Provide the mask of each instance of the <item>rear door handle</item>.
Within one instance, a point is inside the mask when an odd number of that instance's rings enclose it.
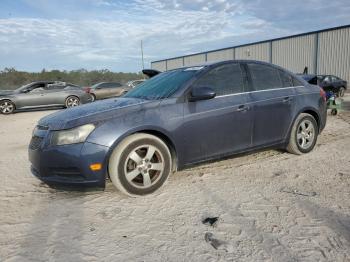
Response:
[[[285,103],[292,101],[292,98],[290,97],[285,97],[283,100],[284,104]]]
[[[239,112],[244,112],[249,110],[250,108],[249,107],[244,105],[240,105],[237,110]]]

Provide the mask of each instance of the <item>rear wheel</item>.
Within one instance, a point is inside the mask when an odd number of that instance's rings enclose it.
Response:
[[[78,97],[74,96],[70,96],[66,99],[65,104],[67,109],[68,108],[75,107],[80,105],[80,99]]]
[[[338,112],[337,109],[332,109],[331,111],[331,115],[335,116],[335,114],[336,116]]]
[[[338,90],[338,95],[339,97],[343,97],[345,93],[345,88],[344,87],[340,87],[339,92]]]
[[[8,100],[2,100],[4,101],[0,101],[0,112],[3,114],[11,114],[13,113],[15,109],[15,105],[12,101]]]
[[[293,126],[290,137],[289,143],[287,147],[287,151],[291,153],[299,155],[310,152],[314,147],[317,141],[318,131],[318,126],[316,121],[312,115],[305,113],[301,113],[297,118]]]
[[[109,160],[109,175],[114,186],[122,192],[131,196],[145,195],[153,193],[157,190],[166,182],[171,171],[172,161],[170,152],[166,144],[160,139],[152,135],[142,133],[138,133],[130,136],[123,140],[114,150]]]

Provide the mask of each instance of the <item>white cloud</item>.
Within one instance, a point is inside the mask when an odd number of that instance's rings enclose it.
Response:
[[[47,2],[43,0],[34,1],[26,0],[36,12],[33,16],[20,17],[7,19],[0,19],[0,67],[11,66],[28,70],[39,70],[43,68],[74,69],[83,67],[88,69],[101,68],[107,68],[120,71],[137,71],[140,67],[140,40],[144,41],[146,62],[153,60],[229,46],[312,30],[317,26],[325,27],[333,25],[324,14],[326,9],[316,3],[306,3],[300,0],[287,0],[282,3],[274,0],[268,2],[257,0],[139,0],[124,2],[117,0],[78,0],[74,1],[64,0]],[[338,1],[330,3],[335,12],[336,22],[349,21],[349,7],[345,2]],[[44,14],[38,17],[37,13]],[[325,24],[319,23],[326,20]]]
[[[235,18],[222,11],[219,16],[213,12],[198,11],[166,10],[154,10],[134,19],[125,19],[124,10],[115,10],[111,12],[116,19],[110,20],[85,20],[22,18],[0,19],[0,53],[11,55],[15,53],[20,54],[31,54],[39,57],[35,63],[39,64],[37,70],[43,67],[50,67],[59,65],[60,68],[83,67],[93,68],[109,66],[114,63],[114,68],[124,71],[123,64],[129,63],[125,70],[131,69],[136,70],[138,61],[134,58],[140,56],[140,40],[144,40],[145,53],[149,59],[153,59],[181,53],[192,52],[201,45],[203,50],[206,43],[217,42],[227,37],[237,35],[242,31],[240,24],[247,20],[240,17]],[[28,68],[33,61],[27,61],[20,62],[23,67]],[[44,59],[47,55],[51,59]],[[135,61],[134,66],[129,64]]]

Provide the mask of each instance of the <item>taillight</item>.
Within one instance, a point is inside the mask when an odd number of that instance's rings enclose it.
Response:
[[[327,100],[326,93],[321,87],[320,90],[320,95],[324,100],[325,102]]]
[[[91,89],[90,87],[84,87],[83,89],[86,93],[90,93]]]

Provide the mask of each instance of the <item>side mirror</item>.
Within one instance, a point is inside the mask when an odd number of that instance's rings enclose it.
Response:
[[[206,100],[214,98],[216,95],[215,91],[212,88],[208,87],[196,87],[192,89],[191,92],[189,99],[190,102],[198,101],[202,100]]]

